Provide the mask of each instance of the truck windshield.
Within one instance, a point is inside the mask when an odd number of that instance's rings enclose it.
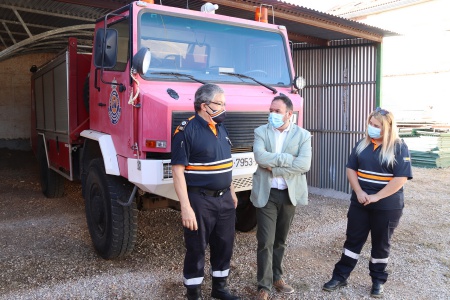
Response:
[[[287,86],[291,84],[286,48],[281,34],[277,32],[239,26],[226,23],[219,23],[149,12],[141,14],[139,26],[139,47],[148,47],[152,53],[150,68],[144,77],[149,80],[155,79],[182,80],[191,80],[187,77],[177,77],[164,75],[164,73],[171,72],[193,76],[196,80],[220,82],[229,82],[257,84],[253,81],[240,76],[228,76],[224,73],[236,73],[246,75],[253,78],[262,83],[273,86]]]

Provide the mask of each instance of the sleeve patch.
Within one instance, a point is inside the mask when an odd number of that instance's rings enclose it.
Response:
[[[188,122],[186,121],[182,121],[180,125],[178,126],[178,130],[181,131],[183,131]]]
[[[193,117],[190,118],[186,120],[183,120],[180,124],[176,129],[173,135],[175,136],[178,132],[183,131],[184,131],[184,130],[189,122]]]

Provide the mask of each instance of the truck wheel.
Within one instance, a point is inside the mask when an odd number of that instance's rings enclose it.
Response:
[[[252,230],[256,225],[257,221],[256,220],[256,209],[253,205],[250,200],[250,191],[244,191],[236,193],[238,198],[238,204],[236,208],[236,230],[243,232],[247,232]]]
[[[105,259],[121,258],[129,254],[133,249],[136,241],[137,233],[137,217],[136,200],[129,206],[123,206],[119,204],[117,200],[124,202],[128,201],[132,191],[132,185],[122,177],[110,175],[106,174],[102,158],[96,158],[90,162],[86,181],[85,194],[84,196],[87,222],[91,238],[95,248],[99,255]]]
[[[64,178],[53,170],[48,167],[46,155],[44,145],[41,143],[37,154],[39,167],[41,189],[44,195],[48,198],[58,198],[63,196],[64,192]]]

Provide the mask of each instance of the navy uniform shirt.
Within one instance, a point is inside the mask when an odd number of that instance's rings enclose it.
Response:
[[[368,145],[358,156],[356,150],[358,143],[353,149],[348,159],[347,168],[357,171],[358,180],[361,187],[368,195],[375,194],[383,188],[395,177],[406,177],[412,180],[412,172],[410,154],[407,145],[400,141],[395,144],[395,162],[393,166],[388,166],[387,163],[381,163],[380,155],[381,145],[377,146],[373,143]],[[404,206],[403,186],[395,193],[374,203],[368,205],[367,208],[386,210],[397,209],[402,209]],[[351,200],[353,204],[362,206],[357,199],[356,193],[352,191]]]
[[[187,186],[201,187],[206,189],[215,190],[220,190],[230,187],[232,179],[232,173],[233,161],[231,155],[231,144],[226,127],[222,124],[216,124],[215,128],[217,132],[217,136],[209,126],[208,122],[196,113],[194,117],[190,118],[186,125],[180,125],[175,132],[172,140],[171,153],[172,151],[171,165],[185,165],[185,177]]]

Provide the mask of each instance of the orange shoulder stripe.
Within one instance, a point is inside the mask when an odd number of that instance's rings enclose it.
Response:
[[[178,125],[173,135],[173,136],[177,134],[180,130],[179,129],[181,125]],[[188,119],[189,121],[193,119],[195,116],[196,115],[192,116],[189,118]]]

